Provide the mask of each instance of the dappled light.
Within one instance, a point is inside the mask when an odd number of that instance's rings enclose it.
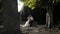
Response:
[[[60,6],[60,0],[0,0],[0,34],[60,34],[60,8],[59,10]]]

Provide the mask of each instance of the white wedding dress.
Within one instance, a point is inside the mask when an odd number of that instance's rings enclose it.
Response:
[[[33,20],[33,19],[32,15],[31,17],[29,17],[27,21],[26,21],[24,25],[19,25],[22,27],[29,27],[30,26],[29,22]]]

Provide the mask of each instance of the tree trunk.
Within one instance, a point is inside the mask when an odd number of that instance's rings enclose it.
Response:
[[[2,0],[2,9],[3,7],[2,14],[2,15],[3,27],[4,25],[3,29],[2,34],[21,34],[20,28],[19,25],[20,24],[19,21],[18,15],[17,4],[17,0]]]

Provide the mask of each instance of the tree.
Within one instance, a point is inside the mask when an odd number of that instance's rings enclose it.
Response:
[[[22,34],[20,30],[19,24],[20,26],[20,24],[18,16],[17,4],[17,0],[2,0],[2,9],[3,7],[2,12],[2,17],[1,15],[2,18],[0,20],[2,19],[3,25],[4,26],[2,30],[3,30],[2,33],[3,34]]]
[[[36,5],[36,0],[23,0],[25,4],[25,6],[27,6],[32,9],[34,9]]]

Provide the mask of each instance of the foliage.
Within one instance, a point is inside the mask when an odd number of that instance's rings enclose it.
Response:
[[[0,14],[1,12],[1,0],[0,2]]]
[[[60,0],[56,0],[56,2],[60,2]]]
[[[25,6],[27,6],[32,9],[34,9],[36,5],[36,0],[23,0],[25,4]]]

